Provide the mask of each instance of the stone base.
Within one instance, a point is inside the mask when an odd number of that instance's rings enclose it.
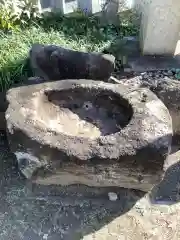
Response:
[[[124,166],[124,168],[121,164],[103,165],[104,164],[94,166],[90,166],[86,165],[79,166],[76,164],[63,164],[61,168],[57,171],[53,173],[52,171],[50,175],[41,175],[40,170],[35,177],[31,179],[33,183],[44,185],[57,185],[66,186],[70,185],[79,184],[85,185],[91,187],[120,187],[132,189],[136,189],[141,190],[147,192],[153,188],[157,184],[161,181],[163,176],[161,171],[157,172],[152,172],[148,174],[144,173],[139,169],[139,171],[135,170],[133,166],[128,168]]]

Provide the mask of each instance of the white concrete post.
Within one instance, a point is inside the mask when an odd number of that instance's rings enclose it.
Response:
[[[29,0],[29,3],[31,1],[33,4],[37,6],[39,12],[41,13],[42,10],[41,5],[41,0],[33,0]]]
[[[97,13],[102,11],[103,4],[105,4],[106,0],[77,0],[78,2],[78,6],[83,12],[92,14]]]
[[[140,7],[141,15],[140,43],[143,54],[156,55],[174,55],[177,43],[179,39],[180,27],[180,0],[144,0]],[[138,2],[140,0],[135,0]]]
[[[70,13],[74,11],[75,10],[77,10],[77,0],[65,1],[67,0],[37,0],[35,1],[40,1],[42,9],[43,10],[49,9],[52,10],[60,11],[64,14]]]

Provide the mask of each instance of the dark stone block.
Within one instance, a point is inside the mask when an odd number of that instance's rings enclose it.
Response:
[[[114,69],[115,65],[115,57],[111,55],[107,54],[97,53],[93,53],[81,52],[63,48],[59,46],[51,45],[44,45],[36,44],[31,47],[30,53],[30,58],[31,66],[34,72],[35,76],[41,77],[46,80],[51,80],[74,79],[90,79],[107,81],[111,75]]]
[[[8,104],[6,100],[6,92],[0,92],[0,112],[5,112],[7,108]]]
[[[7,94],[7,98],[9,106],[6,112],[7,129],[9,144],[12,151],[16,155],[20,170],[28,178],[36,182],[43,184],[59,184],[63,185],[76,184],[83,184],[91,186],[114,186],[138,189],[146,191],[150,189],[162,179],[164,171],[163,168],[171,147],[172,127],[171,118],[167,109],[163,103],[149,89],[133,89],[125,86],[89,80],[65,80],[13,88]]]

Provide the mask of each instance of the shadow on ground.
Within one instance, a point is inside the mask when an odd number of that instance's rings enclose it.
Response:
[[[150,199],[153,204],[164,204],[171,205],[180,201],[180,162],[179,162],[169,167],[162,182],[157,186],[153,189],[150,195]],[[179,154],[180,156],[180,151]]]
[[[128,190],[116,188],[115,189],[97,188],[91,188],[83,186],[59,187],[47,187],[28,184],[18,172],[14,157],[9,151],[7,147],[7,140],[4,132],[2,132],[0,138],[1,165],[0,180],[0,229],[1,227],[0,236],[1,240],[11,239],[16,240],[22,239],[25,240],[34,239],[32,240],[47,239],[55,240],[64,239],[81,239],[86,235],[96,231],[113,220],[131,209],[136,202],[144,195],[144,193],[132,190]],[[119,200],[115,202],[109,201],[107,193],[111,191],[118,193]]]
[[[172,146],[171,151],[171,155],[169,156],[169,160],[170,166],[168,166],[163,179],[158,185],[154,187],[149,195],[151,203],[154,204],[159,204],[172,205],[172,204],[180,202],[180,138],[178,134],[178,136],[174,135],[173,138]]]

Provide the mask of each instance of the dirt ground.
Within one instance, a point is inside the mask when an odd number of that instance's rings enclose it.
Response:
[[[138,191],[122,189],[106,189],[88,188],[84,186],[58,187],[48,187],[36,186],[26,182],[18,172],[14,161],[14,157],[8,152],[5,134],[1,132],[0,139],[0,189],[0,240],[58,240],[62,239],[67,240],[77,240],[81,239],[88,240],[144,240],[148,239],[155,240],[173,240],[180,239],[180,203],[177,202],[180,200],[180,165],[176,164],[168,169],[165,179],[148,195]],[[114,202],[108,200],[108,192],[116,192],[118,196],[118,200]]]

